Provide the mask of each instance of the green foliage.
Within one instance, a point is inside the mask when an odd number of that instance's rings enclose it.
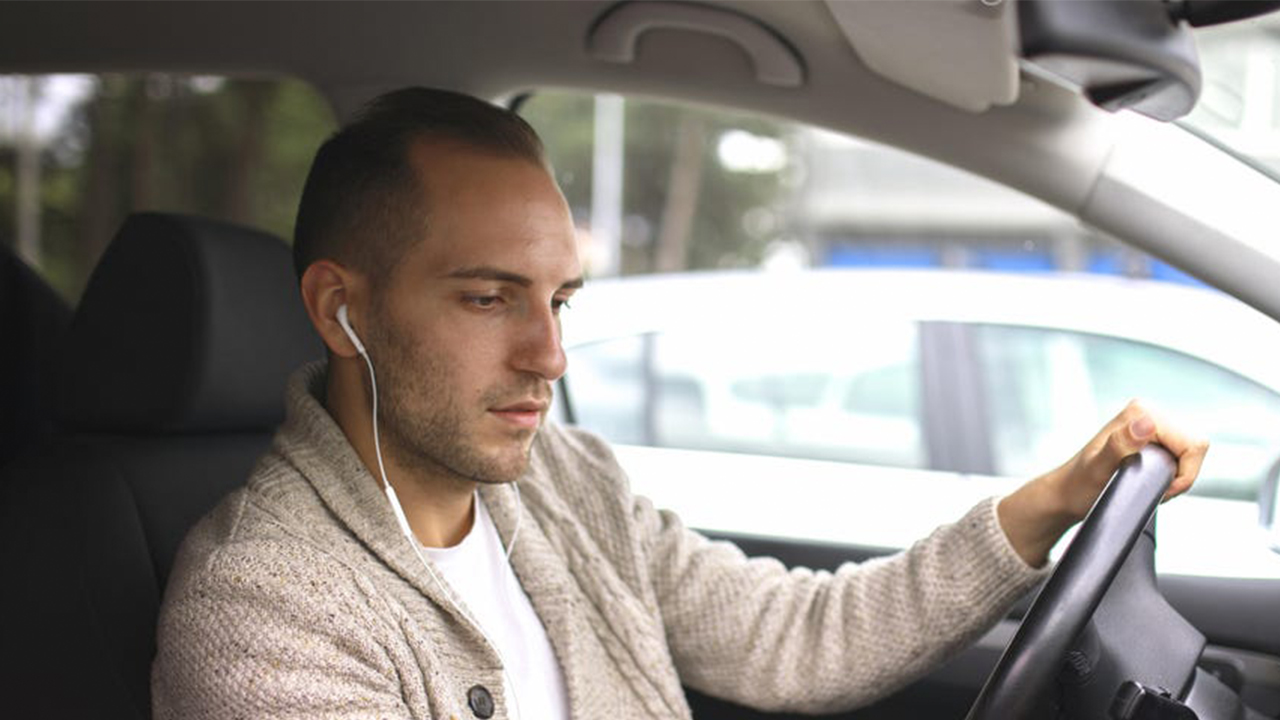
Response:
[[[43,274],[72,302],[78,297],[97,258],[129,212],[150,210],[196,214],[258,227],[289,239],[306,172],[316,148],[335,127],[331,109],[313,90],[300,81],[285,79],[233,79],[157,74],[100,76],[57,136],[44,147],[41,177]],[[13,227],[14,178],[11,152],[0,155],[0,221],[5,229]]]
[[[337,128],[330,108],[310,87],[298,82],[283,82],[278,84],[266,117],[264,156],[257,182],[261,192],[257,213],[260,226],[291,240],[297,209],[308,169],[318,147]]]
[[[736,129],[767,137],[785,139],[782,124],[767,119],[701,107],[627,99],[625,107],[624,186],[623,192],[624,234],[623,274],[651,272],[658,268],[657,254],[669,208],[680,199],[674,196],[673,170],[680,150],[697,153],[693,197],[683,198],[696,206],[686,237],[676,238],[684,250],[679,266],[667,269],[703,269],[757,266],[771,238],[752,233],[744,222],[745,215],[756,208],[776,209],[782,183],[781,172],[743,173],[726,169],[717,158],[717,143],[724,133]],[[537,94],[523,105],[520,112],[542,135],[564,193],[580,224],[590,225],[594,114],[593,96],[585,93],[550,92]],[[687,133],[697,133],[701,142],[683,137]]]
[[[575,217],[585,217],[589,212],[591,202],[592,158],[594,124],[593,119],[593,95],[581,93],[549,92],[536,95],[520,108],[520,114],[539,132],[554,167],[556,178]]]
[[[72,302],[79,295],[99,255],[129,212],[151,210],[197,214],[259,227],[289,239],[306,172],[316,148],[336,128],[329,107],[311,88],[295,80],[215,78],[157,74],[121,75],[101,75],[60,132],[44,149],[41,174],[43,274]],[[751,232],[743,219],[750,211],[778,204],[781,173],[741,173],[724,168],[715,155],[718,141],[725,132],[736,128],[767,137],[782,137],[781,125],[764,119],[691,106],[628,99],[625,106],[623,273],[758,265],[770,237]],[[549,92],[535,96],[522,111],[543,137],[570,206],[584,224],[590,219],[595,99],[590,94]],[[0,227],[12,228],[15,185],[13,153],[0,146]],[[667,260],[659,260],[665,242]],[[683,172],[685,184],[674,181]]]

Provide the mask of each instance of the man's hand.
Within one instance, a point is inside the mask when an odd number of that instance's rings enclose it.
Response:
[[[1029,482],[999,502],[997,511],[1001,526],[1016,551],[1028,564],[1038,567],[1047,561],[1049,551],[1065,531],[1085,516],[1117,468],[1121,460],[1152,442],[1163,444],[1177,459],[1177,474],[1165,496],[1166,500],[1184,492],[1191,486],[1197,476],[1208,448],[1208,441],[1188,437],[1166,425],[1135,401],[1131,401],[1118,415],[1109,422],[1073,457],[1062,466]]]

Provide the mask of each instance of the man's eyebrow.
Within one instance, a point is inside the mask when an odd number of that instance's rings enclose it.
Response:
[[[533,286],[533,280],[529,277],[512,272],[489,266],[479,266],[459,269],[447,274],[446,277],[456,279],[478,279],[512,283],[526,288]],[[578,289],[584,285],[584,278],[580,276],[562,284],[560,289]]]
[[[479,266],[458,269],[447,274],[446,277],[456,279],[478,279],[512,283],[524,287],[530,287],[533,283],[531,278],[512,272],[488,266]]]

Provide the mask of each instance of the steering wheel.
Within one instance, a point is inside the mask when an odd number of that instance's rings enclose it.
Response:
[[[1079,531],[1025,617],[967,715],[967,720],[1020,720],[1035,717],[1041,699],[1050,688],[1072,648],[1094,614],[1151,519],[1160,500],[1174,476],[1177,463],[1165,447],[1151,445],[1125,459],[1080,527]]]

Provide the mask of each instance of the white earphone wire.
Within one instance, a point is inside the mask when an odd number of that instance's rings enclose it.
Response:
[[[381,451],[378,427],[378,398],[376,374],[367,350],[356,339],[354,331],[345,320],[346,313],[342,311],[343,328],[349,335],[369,370],[372,400],[372,422],[376,456],[384,492],[391,506],[400,528],[417,557],[447,601],[460,614],[479,632],[500,660],[508,691],[512,700],[514,716],[517,720],[522,717],[519,701],[514,682],[507,671],[507,664],[498,646],[475,617],[453,599],[450,588],[441,580],[424,554],[408,522],[402,506],[387,476]],[[516,495],[516,522],[505,555],[508,564],[520,529],[523,513],[518,484],[510,483]]]

